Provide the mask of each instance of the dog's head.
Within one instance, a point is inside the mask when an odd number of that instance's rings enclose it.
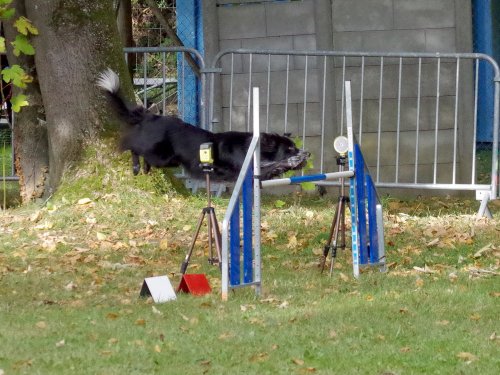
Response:
[[[276,134],[262,133],[261,136],[261,172],[265,179],[269,179],[280,175],[290,170],[297,170],[302,168],[306,165],[307,160],[310,156],[309,152],[298,149],[295,144],[290,138]]]
[[[298,155],[300,151],[295,144],[290,138],[273,133],[261,133],[261,153],[262,161],[268,161],[270,162],[283,160]]]

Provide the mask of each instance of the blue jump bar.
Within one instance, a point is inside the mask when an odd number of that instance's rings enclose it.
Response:
[[[328,177],[324,174],[319,174],[315,175],[311,175],[299,176],[290,177],[290,183],[293,184],[297,183],[310,182],[322,180],[324,180]]]
[[[269,180],[262,181],[262,188],[276,186],[288,185],[306,182],[310,182],[322,180],[327,180],[352,177],[355,173],[352,171],[344,171],[340,172],[334,172],[323,174],[309,175],[292,177],[288,178]]]

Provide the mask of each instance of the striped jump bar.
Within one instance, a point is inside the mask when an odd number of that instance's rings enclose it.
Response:
[[[311,182],[323,180],[330,180],[344,178],[349,178],[354,176],[354,171],[343,171],[339,172],[334,172],[322,174],[310,175],[299,176],[287,178],[268,180],[262,181],[261,186],[263,187],[261,188],[280,186],[303,183],[304,182]]]

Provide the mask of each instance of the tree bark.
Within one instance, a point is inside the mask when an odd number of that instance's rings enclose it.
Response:
[[[36,75],[33,57],[23,55],[16,57],[9,48],[7,54],[9,65],[17,64],[36,79],[23,91],[30,105],[26,107],[19,113],[14,115],[13,130],[13,142],[16,174],[19,178],[21,202],[26,203],[43,195],[48,174],[48,146],[47,131],[45,125],[45,117],[42,99]],[[14,40],[17,33],[10,22],[4,22],[4,29],[7,40]],[[12,5],[16,8],[16,16],[26,16],[25,9],[23,1],[15,1]],[[18,93],[18,89],[14,88],[14,94]]]
[[[35,63],[46,116],[46,122],[48,139],[49,175],[46,194],[51,194],[58,186],[65,171],[79,160],[85,146],[98,140],[102,130],[116,130],[118,122],[111,113],[95,83],[98,74],[108,66],[124,77],[128,74],[118,33],[111,0],[100,1],[90,0],[25,0],[26,13],[28,17],[39,30],[39,35],[31,39],[35,48]],[[131,96],[132,90],[128,79],[123,79],[126,91]]]

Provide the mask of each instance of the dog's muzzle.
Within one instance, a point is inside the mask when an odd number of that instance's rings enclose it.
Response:
[[[274,177],[279,176],[286,172],[290,170],[297,170],[302,168],[306,165],[307,161],[311,154],[306,151],[299,151],[299,153],[286,159],[278,161],[271,161],[261,162],[261,173],[265,179],[270,179]]]

